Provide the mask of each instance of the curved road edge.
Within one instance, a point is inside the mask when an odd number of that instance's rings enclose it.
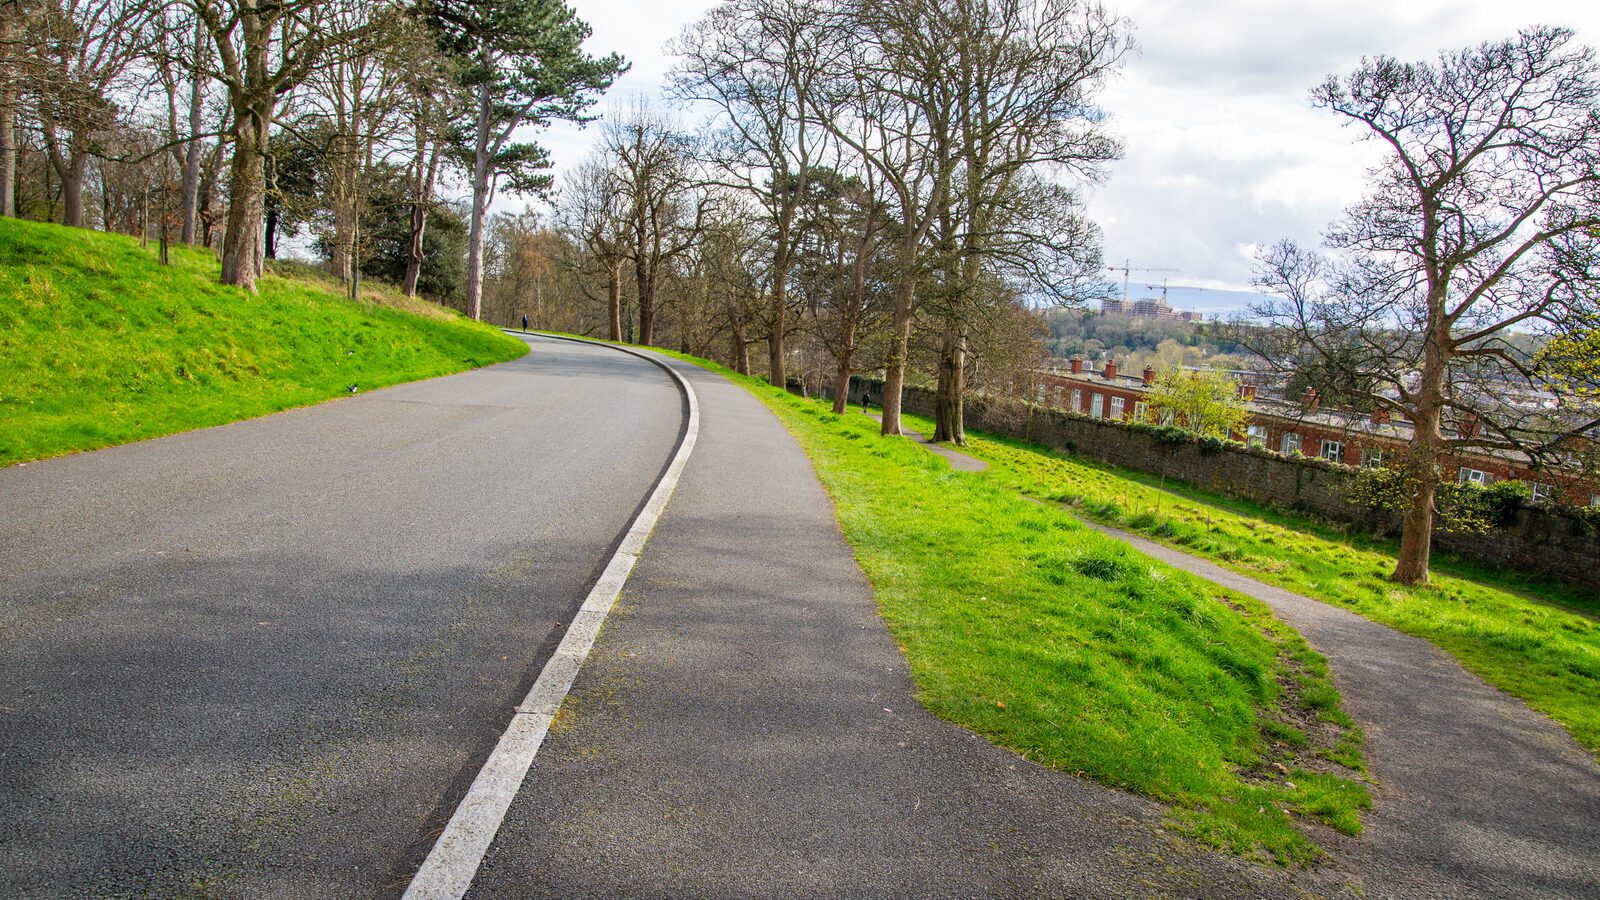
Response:
[[[696,444],[700,421],[698,397],[690,384],[674,367],[652,355],[611,344],[543,333],[544,337],[603,346],[646,360],[667,372],[679,388],[686,405],[685,425],[673,456],[551,656],[436,841],[404,893],[404,900],[458,900],[465,895],[511,804],[520,789],[556,715],[669,500]]]

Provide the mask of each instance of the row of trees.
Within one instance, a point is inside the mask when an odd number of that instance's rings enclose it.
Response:
[[[101,228],[165,236],[218,248],[223,281],[252,290],[283,229],[314,219],[334,273],[355,285],[372,246],[363,231],[392,232],[394,219],[407,220],[402,283],[414,293],[425,262],[427,224],[443,169],[456,167],[470,184],[464,305],[475,316],[479,311],[489,204],[496,190],[534,191],[548,186],[544,151],[518,139],[519,129],[560,119],[578,120],[626,66],[618,56],[592,57],[581,48],[590,31],[561,0],[506,0],[489,4],[458,0],[5,0],[0,15],[0,215],[23,214],[86,227],[94,216],[84,201],[97,196]]]
[[[707,333],[721,333],[734,366],[748,372],[751,346],[764,346],[766,377],[780,386],[821,356],[841,406],[852,372],[881,367],[884,433],[899,434],[900,394],[918,351],[928,352],[939,395],[937,438],[963,442],[962,397],[982,356],[1015,358],[1020,348],[1036,346],[1027,299],[1085,297],[1102,283],[1098,230],[1085,217],[1074,187],[1098,177],[1120,147],[1106,132],[1094,95],[1130,48],[1128,25],[1095,3],[1069,0],[730,0],[684,31],[672,47],[679,61],[670,78],[670,97],[708,119],[690,135],[657,110],[637,104],[606,121],[596,153],[562,189],[555,225],[568,240],[577,268],[604,288],[608,337],[661,343],[664,325],[689,347]]]

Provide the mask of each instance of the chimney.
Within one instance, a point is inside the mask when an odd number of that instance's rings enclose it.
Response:
[[[1313,411],[1317,409],[1319,405],[1319,394],[1316,388],[1308,388],[1303,397],[1303,404],[1308,411]]]
[[[1105,363],[1103,377],[1108,380],[1114,379],[1117,373],[1117,368],[1115,360],[1108,358]]]
[[[1070,359],[1070,370],[1073,375],[1081,375],[1083,371],[1083,360],[1076,356]]]
[[[1371,421],[1373,425],[1385,425],[1390,423],[1391,419],[1391,412],[1387,407],[1377,406],[1373,410],[1371,416]]]
[[[1151,366],[1147,365],[1144,369],[1142,375],[1144,385],[1148,386],[1153,384],[1156,378],[1156,370]]]

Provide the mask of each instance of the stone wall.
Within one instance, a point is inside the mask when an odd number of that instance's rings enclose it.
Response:
[[[1158,432],[1012,401],[972,395],[966,405],[966,425],[973,430],[1012,437],[1226,494],[1380,533],[1397,532],[1397,519],[1347,502],[1345,487],[1352,470],[1320,460],[1287,458],[1265,450],[1232,444],[1218,446],[1165,440]],[[1511,522],[1482,534],[1435,533],[1436,548],[1489,566],[1537,573],[1573,584],[1600,589],[1600,528],[1570,513],[1536,507],[1522,507]],[[921,388],[907,388],[903,401],[904,410],[929,417],[934,413],[934,392]]]

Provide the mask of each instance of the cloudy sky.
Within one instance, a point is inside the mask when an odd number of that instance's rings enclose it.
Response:
[[[1389,54],[1409,61],[1511,34],[1535,22],[1572,27],[1582,42],[1600,45],[1600,4],[1570,0],[1355,0],[1295,2],[1271,0],[1110,0],[1108,6],[1132,20],[1140,49],[1102,97],[1114,129],[1127,143],[1126,157],[1112,166],[1106,183],[1094,189],[1089,209],[1104,229],[1107,260],[1181,270],[1143,277],[1210,289],[1205,293],[1174,293],[1173,305],[1217,311],[1240,302],[1230,291],[1248,290],[1253,249],[1284,236],[1313,243],[1328,223],[1361,194],[1364,170],[1375,161],[1377,148],[1331,114],[1310,109],[1306,94],[1326,74],[1348,72],[1364,55]],[[595,52],[621,51],[634,65],[601,108],[635,95],[655,96],[670,62],[663,45],[715,4],[709,0],[569,0],[595,31],[590,43]],[[595,130],[556,126],[540,135],[562,171],[586,156]]]

